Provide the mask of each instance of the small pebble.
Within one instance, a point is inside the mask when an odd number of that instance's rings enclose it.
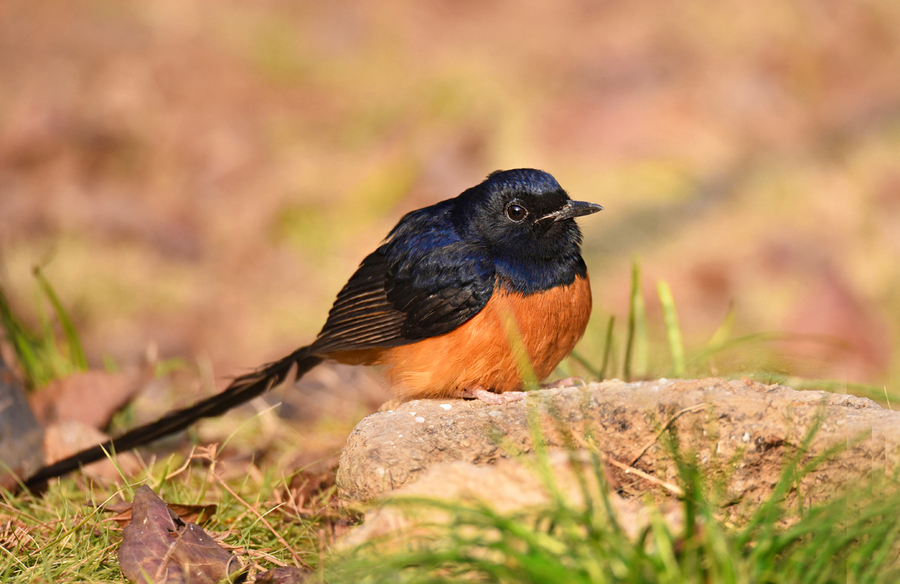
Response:
[[[441,404],[441,406],[440,407],[445,410],[449,410],[453,407],[452,406],[451,404]]]
[[[425,418],[421,416],[417,416],[415,419],[415,421],[419,423],[423,423],[425,420]]]

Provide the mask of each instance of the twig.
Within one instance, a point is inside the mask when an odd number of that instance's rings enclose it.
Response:
[[[627,465],[612,458],[602,454],[603,460],[625,471],[626,474],[633,474],[664,488],[679,497],[684,496],[684,492],[681,488],[677,486],[657,478],[632,466]]]
[[[670,418],[657,433],[640,451],[635,458],[631,461],[629,466],[634,466],[642,457],[659,439],[664,432],[670,427],[673,422],[683,414],[700,410],[705,408],[707,404],[699,404],[685,408],[679,411]]]
[[[574,433],[573,437],[580,447],[590,450],[596,453],[601,457],[603,461],[624,470],[626,474],[632,474],[664,488],[679,497],[683,496],[684,492],[681,488],[677,486],[657,478],[639,469],[621,462],[603,453],[597,446],[595,442],[591,439],[590,443],[584,438]]]
[[[194,456],[197,449],[196,445],[191,451],[185,461],[181,466],[165,476],[163,481],[168,481],[174,478],[182,473],[189,468],[192,462],[195,458],[206,458],[202,456]]]

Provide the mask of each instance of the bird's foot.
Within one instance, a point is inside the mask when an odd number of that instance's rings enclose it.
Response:
[[[552,389],[566,387],[573,387],[577,384],[586,385],[587,382],[581,377],[569,377],[552,382],[544,383],[541,384],[541,388],[546,389]]]
[[[526,392],[522,391],[512,391],[501,393],[496,393],[488,391],[481,387],[474,388],[465,388],[459,395],[459,397],[466,398],[477,399],[489,405],[501,405],[524,400],[526,396]]]

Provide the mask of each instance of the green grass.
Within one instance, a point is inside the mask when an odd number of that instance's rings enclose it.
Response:
[[[201,526],[241,553],[246,563],[252,559],[268,567],[279,565],[318,565],[322,551],[319,528],[323,522],[315,515],[327,509],[334,494],[333,489],[314,495],[312,500],[298,501],[292,480],[302,469],[285,474],[277,464],[261,468],[238,457],[238,473],[220,460],[223,449],[231,455],[254,451],[243,435],[230,444],[231,438],[209,456],[197,456],[189,465],[176,455],[145,469],[136,477],[123,478],[124,486],[119,487],[103,481],[96,482],[79,473],[56,482],[44,494],[0,490],[0,583],[54,582],[123,582],[117,559],[122,530],[102,510],[107,503],[131,501],[136,485],[147,483],[168,503],[198,504],[216,503],[216,512]],[[39,270],[35,269],[39,304],[49,303],[55,322],[40,314],[40,332],[30,329],[14,311],[4,292],[0,288],[0,321],[7,341],[11,344],[30,387],[39,387],[52,380],[87,368],[87,361],[73,322],[53,288]],[[172,359],[158,363],[157,374],[166,374],[165,368],[181,368],[181,361]],[[274,450],[293,448],[295,443],[287,439],[267,444]]]
[[[200,524],[209,534],[223,536],[223,542],[234,549],[245,563],[253,559],[268,568],[277,565],[318,566],[320,556],[320,520],[306,512],[326,509],[333,493],[329,492],[311,501],[297,501],[290,487],[292,476],[281,475],[274,467],[259,468],[252,464],[243,472],[227,472],[224,479],[216,476],[221,470],[222,462],[182,464],[180,460],[172,459],[158,464],[121,488],[94,483],[81,476],[61,480],[42,496],[4,491],[0,494],[0,534],[18,526],[21,531],[19,539],[8,535],[0,541],[0,583],[49,582],[123,582],[116,555],[121,539],[121,528],[100,510],[106,503],[131,500],[137,484],[146,483],[168,503],[217,505],[215,513]]]

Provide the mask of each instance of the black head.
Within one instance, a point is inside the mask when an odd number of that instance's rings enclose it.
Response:
[[[573,201],[549,173],[532,169],[517,169],[505,171],[497,171],[489,175],[485,181],[461,194],[455,201],[453,220],[462,236],[468,241],[484,246],[491,256],[512,262],[552,262],[579,255],[581,233],[574,218],[602,210],[601,206],[593,203]]]

